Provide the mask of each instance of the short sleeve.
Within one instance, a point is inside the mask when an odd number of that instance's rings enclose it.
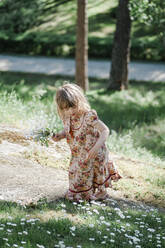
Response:
[[[86,115],[86,116],[85,120],[87,125],[91,125],[92,126],[96,125],[96,123],[97,123],[99,119],[98,120],[98,116],[95,110],[90,110]]]

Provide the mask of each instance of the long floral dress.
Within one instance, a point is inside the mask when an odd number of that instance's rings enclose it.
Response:
[[[91,110],[83,114],[74,114],[69,118],[63,122],[67,140],[71,150],[71,159],[69,169],[69,189],[67,193],[66,197],[71,200],[79,200],[83,199],[88,200],[93,199],[95,191],[105,191],[105,188],[111,186],[111,180],[117,180],[121,177],[115,168],[114,163],[110,160],[109,156],[109,152],[104,143],[98,151],[97,156],[93,159],[87,160],[88,154],[90,150],[95,144],[100,135],[98,131],[95,126],[98,120],[97,111]]]

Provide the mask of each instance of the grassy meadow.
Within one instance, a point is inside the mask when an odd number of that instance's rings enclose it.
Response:
[[[21,206],[14,203],[0,201],[0,247],[4,248],[9,247],[20,247],[29,248],[37,247],[42,248],[65,247],[70,248],[115,247],[132,247],[141,248],[146,247],[150,248],[161,247],[165,247],[165,220],[164,213],[155,209],[154,207],[132,207],[128,204],[119,205],[117,201],[113,197],[104,203],[69,202],[60,198],[57,202],[47,203],[45,199],[36,205],[28,206]],[[165,122],[165,97],[164,93],[165,87],[164,83],[156,82],[139,82],[131,81],[128,91],[116,92],[110,92],[106,91],[107,80],[90,79],[90,89],[87,93],[87,97],[92,107],[97,111],[99,116],[105,123],[109,127],[111,132],[107,142],[109,148],[111,153],[116,156],[116,160],[119,169],[123,176],[122,180],[114,185],[113,190],[113,194],[130,201],[147,203],[160,207],[165,207],[165,157],[164,153],[165,147],[165,132],[164,128]],[[36,75],[35,74],[0,72],[0,124],[9,125],[20,128],[24,130],[29,129],[33,130],[39,128],[49,128],[56,131],[62,129],[62,124],[57,115],[55,106],[53,102],[53,98],[57,87],[62,84],[64,80],[68,80],[69,77]],[[70,78],[70,82],[74,82],[74,78]]]

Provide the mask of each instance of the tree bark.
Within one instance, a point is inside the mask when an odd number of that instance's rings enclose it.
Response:
[[[131,22],[130,15],[128,7],[129,1],[130,0],[119,0],[116,29],[114,39],[114,43],[112,53],[112,61],[108,89],[111,90],[118,90],[127,89],[128,87],[128,65],[130,57],[130,42]]]
[[[76,83],[86,91],[88,90],[88,26],[87,7],[87,0],[77,0],[77,21],[76,48]]]

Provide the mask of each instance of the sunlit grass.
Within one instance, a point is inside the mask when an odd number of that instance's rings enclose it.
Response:
[[[164,214],[158,213],[154,208],[140,207],[132,207],[126,204],[121,207],[115,200],[111,199],[105,203],[93,202],[91,204],[84,202],[77,203],[75,202],[71,203],[67,201],[62,200],[50,203],[43,202],[31,207],[25,207],[15,204],[7,202],[0,202],[1,215],[0,216],[0,246],[4,248],[9,247],[35,247],[44,248],[48,247],[52,248],[57,247],[63,248],[67,247],[74,248],[113,247],[134,247],[138,248],[145,247],[149,247],[153,248],[158,247],[164,247],[165,243],[165,219]]]

